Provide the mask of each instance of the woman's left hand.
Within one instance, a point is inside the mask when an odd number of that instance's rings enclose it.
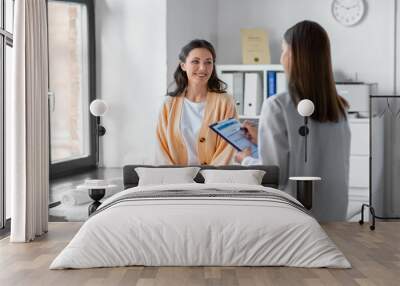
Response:
[[[244,159],[245,158],[249,156],[251,156],[251,149],[249,148],[247,148],[242,151],[236,153],[235,157],[235,161],[239,163],[241,163]]]

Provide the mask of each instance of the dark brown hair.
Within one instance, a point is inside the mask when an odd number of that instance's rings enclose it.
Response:
[[[341,97],[337,93],[335,85],[331,60],[330,43],[327,32],[317,23],[310,21],[302,21],[287,30],[284,35],[284,40],[288,44],[291,51],[291,58],[289,72],[288,86],[290,95],[296,106],[301,99],[308,99],[314,102],[315,108],[311,118],[320,122],[336,122],[341,118],[346,116],[346,110],[348,103]]]
[[[182,48],[179,57],[180,62],[183,63],[185,62],[187,57],[192,50],[198,48],[204,48],[208,50],[212,54],[213,60],[213,70],[209,80],[208,81],[208,90],[213,92],[220,93],[225,93],[227,86],[223,81],[219,79],[216,73],[215,65],[216,55],[215,50],[211,43],[205,40],[195,39],[190,42]],[[181,68],[179,63],[174,73],[174,78],[176,86],[175,90],[167,93],[167,95],[172,96],[179,96],[187,88],[188,82],[187,74]]]

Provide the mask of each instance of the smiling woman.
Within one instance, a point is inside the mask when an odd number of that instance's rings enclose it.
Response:
[[[209,129],[209,125],[215,122],[230,118],[237,117],[233,98],[225,92],[226,84],[218,78],[215,69],[215,62],[216,56],[214,48],[207,40],[194,40],[183,47],[179,55],[180,62],[174,74],[176,87],[174,91],[168,93],[168,97],[163,104],[159,117],[157,128],[157,156],[156,161],[161,164],[183,164],[222,165],[230,163],[234,150],[225,141]]]

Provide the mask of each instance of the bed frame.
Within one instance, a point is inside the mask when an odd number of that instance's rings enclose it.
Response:
[[[202,165],[199,166],[202,170],[207,169],[230,170],[264,170],[266,173],[262,180],[262,185],[267,187],[278,188],[279,176],[279,168],[276,166],[266,166],[262,165],[246,166],[235,165],[217,166],[206,166]],[[184,167],[188,166],[180,166],[162,165],[158,166],[152,165],[127,165],[123,167],[123,177],[124,189],[135,187],[138,185],[139,179],[138,175],[135,170],[136,167],[159,168]],[[204,179],[199,171],[194,180],[198,183],[204,183]]]

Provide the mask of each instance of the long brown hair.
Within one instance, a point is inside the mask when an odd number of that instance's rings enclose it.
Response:
[[[341,97],[337,93],[334,80],[331,58],[330,43],[327,32],[317,23],[310,21],[303,21],[296,24],[285,32],[284,37],[285,42],[289,45],[291,52],[291,56],[288,86],[290,95],[296,106],[301,99],[308,99],[314,102],[315,108],[311,118],[320,122],[336,122],[341,118],[346,116],[346,110],[348,103]]]
[[[179,55],[179,59],[181,63],[185,62],[187,57],[192,50],[198,48],[204,48],[208,50],[212,54],[213,60],[213,70],[207,85],[208,85],[208,91],[219,93],[225,93],[227,86],[223,81],[218,78],[216,71],[215,65],[216,55],[215,50],[211,43],[205,40],[197,39],[193,40],[183,47]],[[188,81],[187,74],[181,68],[179,63],[174,73],[174,77],[176,88],[172,91],[167,93],[167,95],[172,96],[178,96],[184,92],[188,85]]]

